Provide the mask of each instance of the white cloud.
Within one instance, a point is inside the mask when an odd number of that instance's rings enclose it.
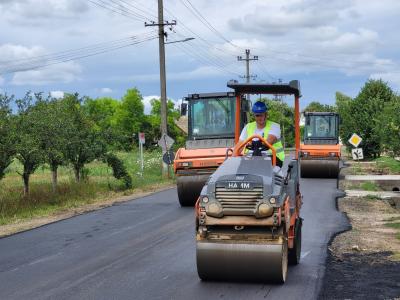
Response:
[[[71,61],[50,66],[42,69],[19,72],[15,73],[12,78],[11,84],[16,85],[45,85],[53,83],[70,83],[79,79],[79,74],[81,73],[82,69],[80,65],[76,63]]]
[[[154,99],[160,99],[160,96],[152,95],[148,96],[144,96],[143,98],[144,108],[144,113],[147,115],[149,115],[151,111],[151,100]]]
[[[100,93],[105,94],[109,94],[113,92],[114,91],[110,88],[104,87],[106,88],[101,88],[100,91]]]
[[[394,88],[398,90],[400,89],[400,73],[398,72],[388,72],[386,73],[377,73],[371,74],[370,78],[373,79],[382,79],[382,80],[387,82]]]
[[[3,77],[1,75],[0,77],[0,86],[3,85],[5,81]]]
[[[50,94],[51,97],[54,98],[59,99],[64,97],[64,92],[62,91],[51,91]]]
[[[88,11],[88,5],[85,1],[75,0],[3,0],[0,4],[0,12],[2,12],[3,17],[14,23],[22,25],[28,25],[49,22],[49,19],[76,19],[77,16]]]

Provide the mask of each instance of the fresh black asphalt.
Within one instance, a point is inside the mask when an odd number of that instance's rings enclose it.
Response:
[[[181,208],[178,203],[176,189],[172,189],[139,199],[124,203],[11,236],[0,240],[0,299],[303,299],[317,299],[324,273],[327,248],[327,244],[333,234],[346,228],[347,222],[344,216],[335,209],[336,180],[326,179],[302,179],[301,188],[303,195],[303,238],[302,261],[298,266],[289,267],[288,279],[285,285],[212,282],[203,282],[199,280],[196,270],[193,208]]]

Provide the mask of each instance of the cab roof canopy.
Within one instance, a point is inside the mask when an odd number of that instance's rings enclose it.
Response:
[[[294,95],[301,98],[300,84],[298,80],[293,80],[288,83],[240,83],[236,80],[232,80],[227,83],[227,87],[234,89],[236,94],[275,94]]]

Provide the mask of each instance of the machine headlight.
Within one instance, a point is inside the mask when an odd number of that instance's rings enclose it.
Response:
[[[258,215],[261,217],[268,217],[272,215],[274,210],[273,207],[266,203],[263,203],[259,205],[258,210]]]
[[[223,213],[223,209],[219,202],[216,202],[215,201],[208,203],[206,206],[206,211],[207,215],[214,217],[222,217]]]
[[[307,152],[301,152],[301,156],[306,157],[310,154]]]
[[[276,198],[273,197],[269,199],[269,200],[271,204],[275,204],[276,202]]]
[[[182,167],[191,167],[192,166],[192,162],[181,162],[180,165]]]
[[[208,203],[209,202],[209,198],[205,196],[205,197],[202,198],[202,202],[204,203]]]
[[[336,157],[337,156],[335,152],[331,152],[328,154],[332,157]]]

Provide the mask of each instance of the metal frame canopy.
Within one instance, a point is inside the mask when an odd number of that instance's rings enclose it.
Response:
[[[300,84],[299,80],[293,80],[288,83],[281,83],[277,84],[271,83],[272,84],[256,83],[240,83],[236,80],[232,80],[227,83],[227,87],[234,89],[236,94],[280,94],[293,95],[297,97],[301,97]]]
[[[299,80],[293,80],[288,83],[282,83],[276,84],[272,83],[268,84],[262,83],[240,83],[236,80],[232,80],[227,83],[228,87],[233,89],[235,92],[237,100],[237,107],[241,106],[240,105],[240,101],[241,95],[246,94],[273,94],[290,95],[294,95],[294,107],[295,115],[294,113],[295,136],[295,145],[296,149],[295,154],[297,160],[299,156],[300,146],[300,113],[299,98],[301,97],[300,84]],[[240,116],[237,109],[236,122],[236,133],[240,131],[238,124],[240,123]],[[237,143],[239,138],[238,133],[235,136],[235,143]]]

